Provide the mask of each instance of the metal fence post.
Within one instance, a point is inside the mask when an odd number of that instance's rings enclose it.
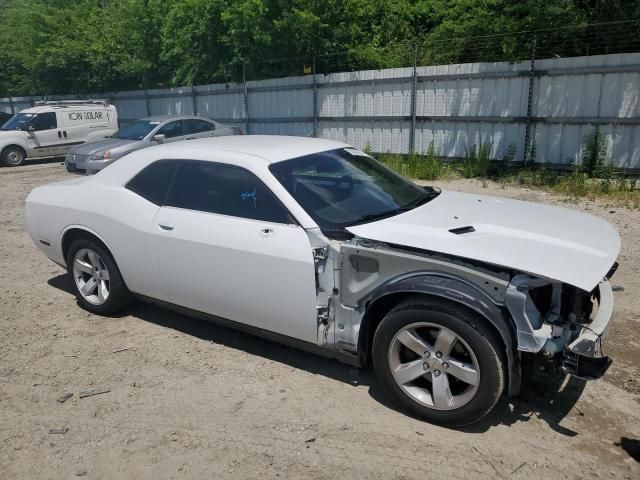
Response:
[[[146,110],[147,117],[151,116],[151,112],[150,101],[147,88],[144,91],[144,98],[145,102]]]
[[[197,116],[198,114],[198,107],[197,96],[195,88],[192,84],[191,91],[192,89],[191,94],[192,104],[193,114]]]
[[[9,97],[9,103],[11,111],[11,114],[14,115],[15,113],[15,106],[13,101],[13,97]]]
[[[317,102],[317,91],[316,68],[316,57],[314,54],[313,59],[312,67],[313,83],[313,136],[317,138],[318,134],[317,133],[318,113]]]
[[[412,79],[411,102],[410,108],[411,110],[411,122],[409,144],[409,153],[414,153],[415,149],[416,121],[416,107],[417,85],[417,67],[418,47],[416,43],[414,46],[414,57]]]
[[[248,102],[248,94],[246,76],[246,64],[247,63],[243,62],[242,72],[243,78],[243,104],[245,124],[245,133],[250,135],[250,124]]]
[[[531,57],[529,71],[528,94],[525,131],[523,158],[523,163],[526,165],[530,163],[532,159],[531,158],[532,149],[530,145],[531,141],[532,112],[533,96],[535,76],[536,39],[534,36],[533,43],[532,53]],[[534,157],[533,161],[535,161]]]

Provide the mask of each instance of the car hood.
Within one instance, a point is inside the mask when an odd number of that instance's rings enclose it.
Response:
[[[447,254],[501,266],[575,286],[590,292],[607,273],[615,261],[620,251],[620,238],[615,228],[603,219],[569,209],[509,199],[445,191],[425,205],[389,218],[347,228],[353,235],[372,240]]]
[[[17,130],[14,129],[10,130],[0,130],[0,138],[13,137],[20,136],[25,134],[26,133],[21,130]]]
[[[79,146],[75,147],[70,150],[70,153],[81,155],[92,155],[107,151],[107,150],[112,151],[116,149],[129,150],[141,141],[135,140],[130,140],[114,138],[105,138],[105,139],[83,144]]]

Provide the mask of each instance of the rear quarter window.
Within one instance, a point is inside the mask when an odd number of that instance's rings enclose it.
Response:
[[[166,201],[168,191],[177,167],[177,162],[169,160],[162,160],[150,164],[141,171],[126,184],[126,188],[149,201],[160,206],[164,205]]]

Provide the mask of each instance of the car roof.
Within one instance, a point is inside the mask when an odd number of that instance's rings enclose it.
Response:
[[[59,105],[52,104],[50,105],[38,105],[25,109],[21,110],[16,113],[30,113],[51,112],[59,110],[67,110],[76,108],[89,109],[103,109],[112,107],[116,108],[111,105],[98,104],[94,103],[86,103],[78,102],[78,103]]]
[[[213,150],[226,151],[254,156],[267,162],[272,163],[330,150],[347,147],[345,143],[338,141],[318,138],[274,135],[228,135],[230,136],[211,137],[191,140],[187,142],[179,142],[153,147],[155,149],[163,149],[165,158],[188,159],[201,159],[206,160],[207,154]]]
[[[159,115],[151,116],[139,119],[139,121],[147,121],[162,122],[170,120],[185,119],[199,119],[203,120],[214,121],[213,119],[208,118],[199,116],[187,115],[176,115],[166,114],[164,115]]]

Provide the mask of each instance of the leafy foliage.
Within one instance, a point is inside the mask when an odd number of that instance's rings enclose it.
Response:
[[[317,71],[324,73],[350,69],[410,66],[417,51],[419,63],[496,60],[529,58],[534,47],[552,55],[583,47],[577,39],[574,45],[549,35],[539,36],[537,46],[532,44],[532,35],[503,35],[514,32],[556,27],[586,31],[588,22],[619,20],[640,16],[640,4],[635,0],[584,1],[580,0],[483,0],[235,0],[230,2],[222,0],[0,0],[0,95],[75,93],[159,87],[220,81],[237,81],[274,76],[300,74],[311,65],[313,56],[317,54]],[[468,38],[479,35],[487,35],[483,43]],[[597,42],[609,42],[609,36],[602,36]]]
[[[451,170],[450,165],[438,157],[435,147],[432,141],[425,155],[411,154],[406,156],[398,155],[385,154],[377,156],[378,159],[390,167],[407,177],[422,180],[436,180],[446,178],[450,176]]]
[[[467,178],[480,177],[486,177],[489,172],[491,164],[491,160],[490,156],[491,152],[491,143],[484,142],[478,145],[473,145],[469,148],[465,148],[465,156],[462,163],[461,171],[463,176]]]
[[[590,176],[599,176],[603,174],[609,174],[610,169],[606,168],[606,157],[608,145],[607,139],[601,131],[599,126],[596,126],[593,130],[586,135],[584,139],[583,166],[586,172]]]

